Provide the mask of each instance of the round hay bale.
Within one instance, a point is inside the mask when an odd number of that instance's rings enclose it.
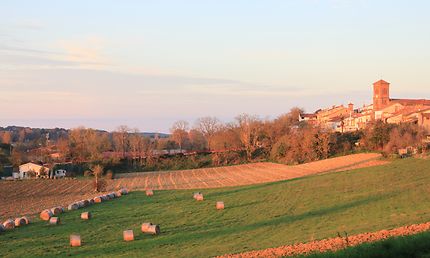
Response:
[[[52,225],[56,225],[60,224],[60,218],[58,217],[51,217],[49,220],[49,224]]]
[[[71,210],[75,210],[79,209],[79,205],[77,203],[73,203],[69,205],[68,208],[69,212]]]
[[[101,203],[102,202],[102,198],[100,196],[98,196],[94,198],[93,197],[94,203]]]
[[[134,239],[134,235],[133,230],[125,230],[124,232],[123,230],[123,235],[124,241],[133,241]]]
[[[77,202],[79,209],[82,208],[86,207],[85,206],[85,202],[84,201],[81,201]]]
[[[203,194],[200,192],[196,192],[193,194],[193,198],[196,199],[198,195],[199,195]]]
[[[45,221],[48,221],[53,215],[51,211],[49,210],[45,210],[40,213],[40,218]]]
[[[24,216],[21,218],[24,220],[26,225],[30,224],[30,219],[29,221],[28,217]]]
[[[71,234],[73,235],[70,235],[70,245],[73,247],[77,247],[81,246],[81,239],[80,235],[75,234]]]
[[[122,195],[127,195],[129,191],[125,188],[123,188],[120,190]]]
[[[11,219],[7,219],[7,220],[2,223],[4,224],[2,224],[5,230],[15,229],[13,228],[15,228],[15,224],[13,220]]]
[[[156,235],[160,234],[160,229],[159,225],[152,225],[148,228],[148,232],[147,233],[151,234]]]
[[[153,190],[146,190],[146,195],[149,196],[153,196],[154,192],[153,194]]]
[[[90,212],[85,212],[81,213],[81,219],[86,220],[92,219],[91,218],[92,216]]]
[[[160,229],[159,225],[157,225],[150,223],[143,223],[141,227],[141,230],[143,233],[157,235],[160,233]]]
[[[196,196],[196,200],[199,201],[203,201],[204,199],[203,194],[199,194]]]
[[[27,224],[25,219],[21,217],[22,218],[15,218],[14,222],[15,226],[15,227],[19,227],[23,225],[26,225]]]
[[[219,201],[217,202],[216,203],[216,209],[220,210],[224,209],[224,202],[223,201]]]
[[[90,202],[89,201],[85,199],[85,200],[82,201],[84,206],[85,207],[89,206]]]
[[[146,222],[148,223],[143,223],[141,226],[141,230],[144,234],[152,224],[153,223]]]
[[[54,216],[58,215],[62,213],[62,211],[61,207],[55,207],[51,209],[50,209],[52,213]]]

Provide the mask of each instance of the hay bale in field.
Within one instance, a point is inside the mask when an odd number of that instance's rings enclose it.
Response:
[[[62,212],[62,208],[60,207],[55,207],[49,210],[53,213],[52,214],[56,216],[57,215],[61,214]]]
[[[224,209],[224,202],[223,201],[219,201],[217,202],[216,203],[216,209],[220,210]]]
[[[78,205],[78,208],[83,208],[84,207],[84,203],[85,202],[79,201],[75,203]]]
[[[60,218],[58,217],[51,217],[49,220],[49,224],[52,225],[56,225],[60,224]]]
[[[28,217],[24,216],[21,218],[24,220],[26,225],[30,224],[30,219],[29,221]]]
[[[92,216],[90,212],[85,212],[81,213],[81,219],[86,220],[92,219],[91,218]]]
[[[51,211],[52,210],[45,210],[40,213],[40,218],[45,221],[48,221],[53,215]]]
[[[94,203],[101,203],[102,202],[102,198],[99,196],[93,198]]]
[[[107,195],[109,198],[110,199],[114,199],[116,197],[114,193],[110,193]]]
[[[122,195],[126,195],[130,192],[125,188],[123,188],[120,190]]]
[[[134,239],[134,235],[133,230],[125,230],[124,232],[123,230],[123,235],[124,241],[133,241]]]
[[[141,230],[143,233],[156,235],[160,234],[160,229],[159,225],[157,225],[150,223],[143,223],[141,226]]]
[[[75,210],[79,209],[79,205],[77,203],[73,203],[69,205],[68,208],[69,211],[74,210]]]
[[[198,195],[199,195],[203,194],[200,192],[196,192],[193,194],[193,198],[196,199]]]
[[[70,245],[73,247],[77,247],[81,246],[81,239],[80,235],[79,235],[74,234],[70,235]]]
[[[5,229],[5,230],[9,230],[15,228],[15,224],[13,220],[11,219],[7,219],[7,220],[2,223],[4,224],[2,224]]]
[[[195,199],[198,201],[203,201],[204,199],[203,194],[199,193],[201,194],[196,195]]]
[[[149,189],[147,190],[146,191],[146,196],[153,196],[154,192],[153,194],[153,190]]]
[[[22,217],[20,218],[15,218],[14,222],[15,226],[15,227],[19,227],[23,225],[26,225],[27,224],[25,219]]]

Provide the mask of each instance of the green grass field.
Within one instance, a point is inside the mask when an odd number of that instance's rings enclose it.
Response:
[[[58,226],[48,226],[45,222],[37,221],[30,225],[0,235],[0,257],[69,256],[80,256],[165,257],[206,257],[228,253],[234,253],[283,245],[337,236],[338,231],[347,231],[349,235],[430,221],[430,160],[407,159],[395,161],[385,166],[353,170],[346,172],[319,175],[281,182],[241,187],[204,190],[205,202],[196,202],[192,197],[193,190],[163,191],[156,191],[154,196],[149,198],[142,192],[134,192],[122,198],[61,215],[63,224]],[[159,237],[140,234],[140,223],[149,221],[160,225],[162,233]],[[70,233],[80,233],[84,246],[77,248],[69,247],[69,237]],[[122,242],[122,230],[134,229],[136,241],[132,242]],[[89,221],[80,221],[80,212],[90,210],[95,218]],[[215,210],[215,203],[218,199],[224,201],[227,209],[220,211]]]

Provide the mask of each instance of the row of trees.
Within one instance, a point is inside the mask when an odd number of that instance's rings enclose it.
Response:
[[[207,159],[196,160],[192,155],[188,160],[171,158],[161,169],[178,168],[190,166],[194,167],[247,162],[255,160],[271,160],[291,164],[300,163],[327,158],[334,155],[348,153],[355,150],[376,150],[388,153],[394,153],[400,148],[420,145],[425,134],[424,130],[413,124],[402,124],[398,125],[388,124],[379,121],[362,131],[350,133],[335,133],[326,129],[309,125],[298,120],[301,109],[293,108],[289,112],[271,120],[247,114],[238,115],[232,122],[224,123],[214,117],[207,117],[199,118],[192,127],[185,121],[178,121],[173,124],[168,137],[149,137],[141,133],[136,129],[132,129],[126,126],[120,126],[113,132],[108,132],[81,127],[69,130],[65,133],[61,130],[53,141],[43,134],[39,136],[45,140],[39,139],[35,149],[29,150],[25,142],[12,142],[16,135],[0,130],[0,140],[9,146],[15,146],[11,150],[11,160],[14,166],[30,160],[40,160],[44,162],[64,161],[70,161],[75,164],[101,164],[108,168],[117,164],[139,168],[145,167],[158,169],[153,165],[159,163],[164,150],[176,150],[181,152],[210,153],[211,157],[210,163]],[[61,156],[55,158],[49,155],[54,151],[58,152]]]

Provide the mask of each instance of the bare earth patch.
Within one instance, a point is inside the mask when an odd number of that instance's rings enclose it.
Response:
[[[145,172],[121,174],[119,179],[109,180],[108,191],[125,187],[131,190],[142,190],[151,189],[155,190],[180,189],[217,188],[221,187],[246,185],[278,181],[327,172],[348,168],[379,165],[384,163],[379,162],[380,155],[373,153],[364,153],[340,157],[294,166],[290,166],[266,162],[223,167],[189,170],[158,172]],[[77,180],[62,180],[38,180],[4,181],[0,182],[0,217],[2,221],[10,217],[15,217],[23,215],[31,215],[39,212],[44,209],[56,206],[66,206],[72,202],[99,195],[93,191],[91,179]]]
[[[375,232],[358,234],[359,235],[348,236],[348,238],[343,237],[339,237],[314,241],[307,243],[300,243],[262,250],[245,252],[238,254],[231,254],[220,256],[218,258],[240,258],[263,257],[277,257],[299,255],[310,254],[316,252],[336,251],[344,248],[370,242],[378,241],[392,237],[410,235],[430,230],[430,222],[420,224],[415,224],[411,225],[388,230],[383,230]]]

